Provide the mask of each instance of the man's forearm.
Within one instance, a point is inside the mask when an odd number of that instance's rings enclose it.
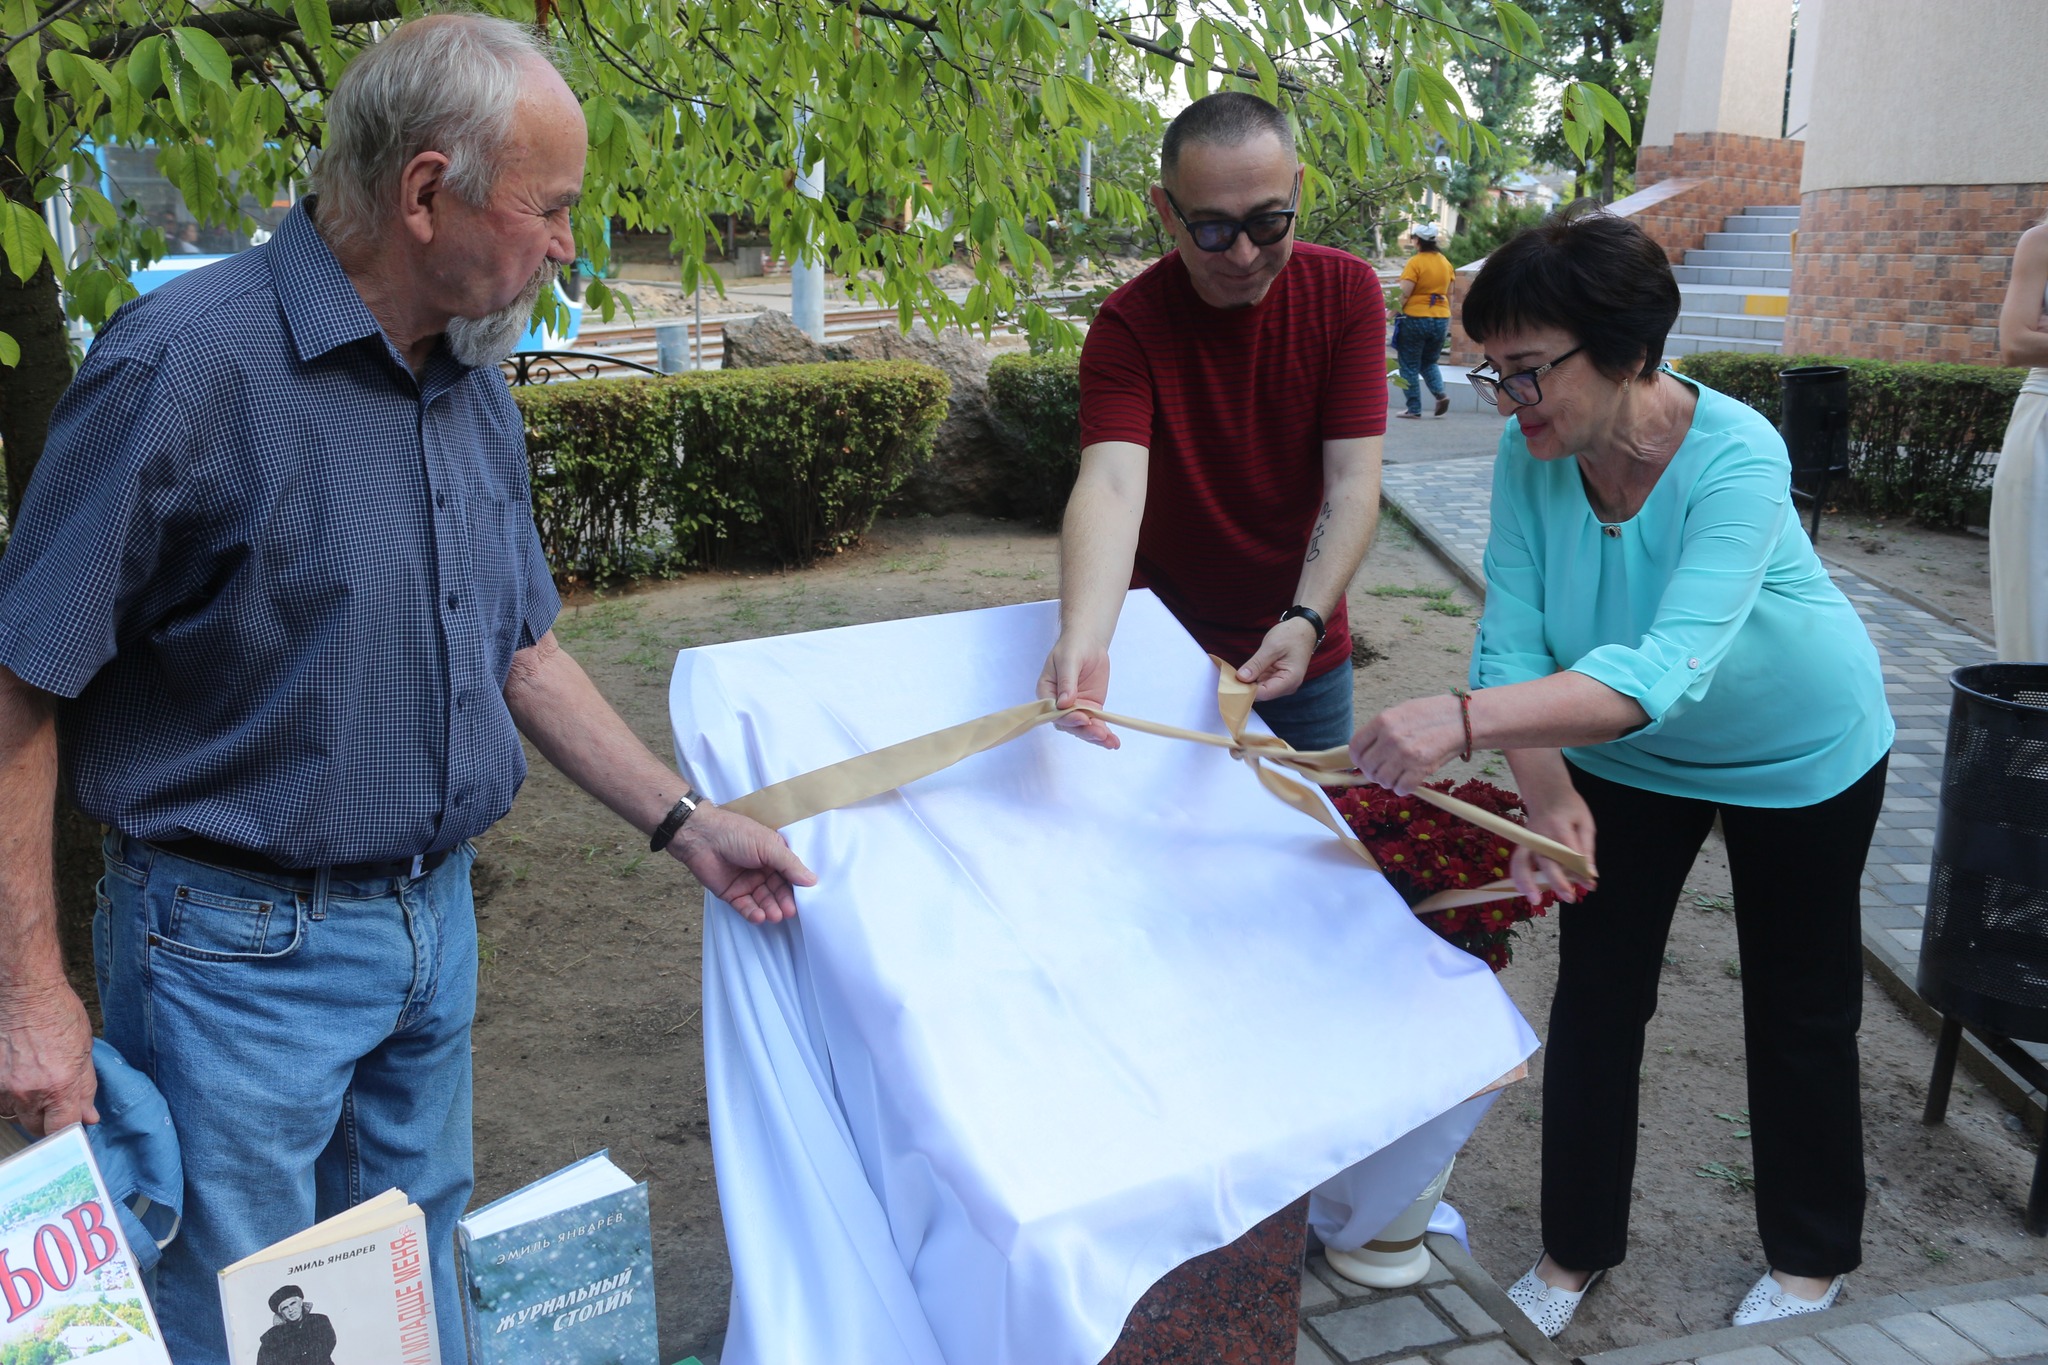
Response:
[[[656,758],[598,691],[582,668],[556,641],[551,631],[541,642],[517,654],[505,688],[506,704],[521,732],[564,775],[642,833],[653,831],[689,784]]]
[[[1143,489],[1133,490],[1108,477],[1083,477],[1076,486],[1063,519],[1060,546],[1061,634],[1094,649],[1107,647],[1129,585],[1143,513]]]
[[[66,985],[57,930],[52,858],[53,817],[57,775],[57,753],[54,706],[48,697],[0,667],[0,992],[44,989]]]
[[[1330,620],[1375,537],[1379,513],[1379,457],[1376,438],[1370,461],[1365,467],[1347,469],[1326,484],[1325,498],[1314,523],[1294,602],[1314,608],[1326,621]]]

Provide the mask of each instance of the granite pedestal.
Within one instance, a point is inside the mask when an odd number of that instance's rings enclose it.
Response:
[[[1180,1265],[1155,1284],[1131,1312],[1117,1343],[1102,1365],[1293,1365],[1308,1205],[1306,1196],[1259,1223],[1234,1242]]]

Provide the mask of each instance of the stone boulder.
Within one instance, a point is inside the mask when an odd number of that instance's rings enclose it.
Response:
[[[947,413],[935,435],[932,459],[906,482],[889,504],[892,511],[938,515],[960,512],[1008,516],[1010,509],[988,416],[988,371],[994,352],[966,332],[953,328],[936,335],[921,321],[906,333],[893,326],[859,333],[823,347],[825,360],[912,360],[936,367],[952,381]]]
[[[930,365],[947,375],[951,383],[948,411],[935,435],[932,459],[912,476],[890,502],[890,510],[899,513],[1012,515],[1012,508],[997,464],[995,438],[988,419],[987,376],[994,352],[968,333],[955,328],[936,335],[921,321],[906,333],[892,325],[859,333],[819,346],[783,312],[768,311],[753,319],[726,325],[724,332],[724,365],[730,369],[831,361],[911,360]]]
[[[723,365],[727,368],[750,368],[789,364],[816,363],[828,358],[821,347],[796,325],[786,312],[767,311],[752,319],[727,324],[723,330]]]

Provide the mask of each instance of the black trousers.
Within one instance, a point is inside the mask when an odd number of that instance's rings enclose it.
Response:
[[[1663,954],[1678,895],[1718,812],[1727,841],[1738,935],[1759,1233],[1770,1266],[1790,1274],[1831,1278],[1858,1266],[1865,1195],[1856,1035],[1861,1015],[1860,878],[1882,802],[1887,761],[1883,760],[1836,797],[1805,808],[1764,809],[1667,796],[1570,770],[1595,819],[1599,888],[1576,905],[1560,906],[1560,961],[1545,1058],[1542,1211],[1545,1248],[1559,1265],[1576,1270],[1606,1269],[1624,1260],[1638,1129],[1638,1094],[1646,1025],[1655,1012]]]

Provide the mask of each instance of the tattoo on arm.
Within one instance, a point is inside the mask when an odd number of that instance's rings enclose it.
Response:
[[[1306,562],[1313,562],[1320,557],[1320,542],[1327,530],[1330,519],[1333,513],[1333,504],[1327,499],[1323,505],[1313,530],[1307,553],[1305,558]]]

